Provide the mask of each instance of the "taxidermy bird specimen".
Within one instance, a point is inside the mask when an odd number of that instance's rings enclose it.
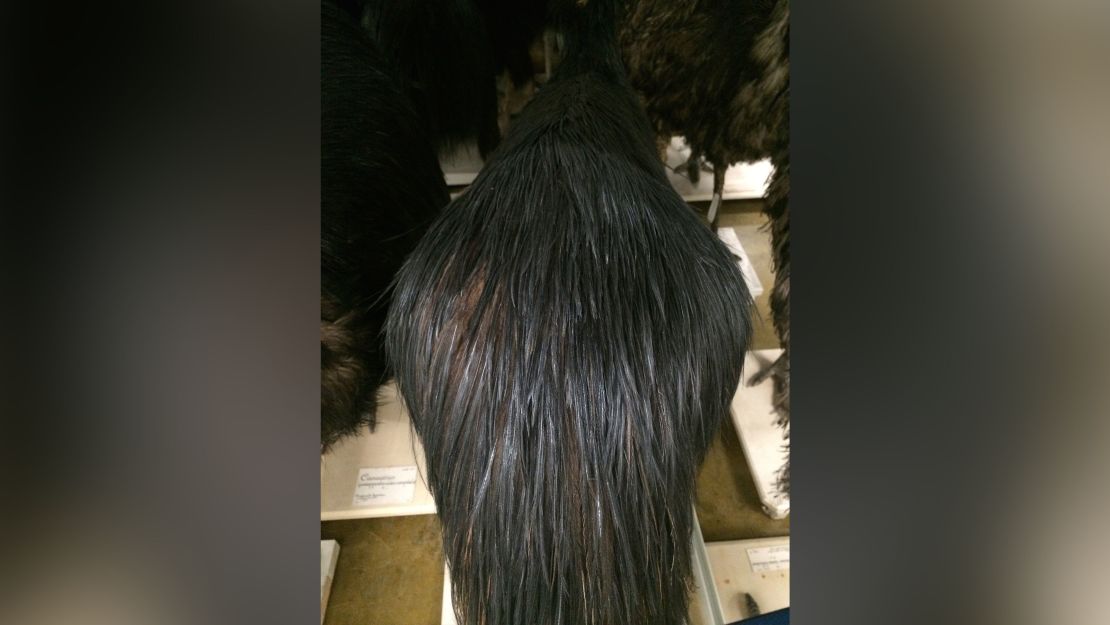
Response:
[[[426,453],[428,483],[437,503],[458,622],[464,625],[606,625],[640,623],[679,625],[686,622],[691,576],[690,544],[696,471],[729,408],[749,341],[751,300],[740,272],[728,250],[670,186],[656,152],[653,130],[624,73],[616,37],[617,3],[610,0],[556,1],[552,18],[564,39],[563,61],[550,81],[527,106],[471,186],[444,210],[400,271],[387,326],[387,341],[399,387]]]

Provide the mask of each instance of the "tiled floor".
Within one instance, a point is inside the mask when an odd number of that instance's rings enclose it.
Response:
[[[422,516],[327,522],[321,523],[321,538],[338,540],[341,549],[324,625],[439,625],[441,612],[443,565],[440,532],[437,516]],[[706,542],[789,534],[789,518],[775,522],[762,512],[760,503],[731,420],[727,418],[698,475],[697,511]],[[771,325],[768,298],[773,279],[769,239],[759,200],[725,202],[719,224],[734,227],[763,284],[765,293],[756,299],[757,316],[752,349],[761,349],[779,346]]]

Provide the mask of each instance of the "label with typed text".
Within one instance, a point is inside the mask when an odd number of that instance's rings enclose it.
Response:
[[[790,546],[788,544],[765,547],[747,548],[747,552],[751,567],[754,572],[761,572],[785,569],[790,569]]]
[[[413,500],[417,475],[417,466],[411,465],[395,467],[368,467],[360,469],[357,480],[353,503],[356,506],[366,506],[409,503]]]

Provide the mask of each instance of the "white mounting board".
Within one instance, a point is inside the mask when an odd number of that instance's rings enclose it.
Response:
[[[772,570],[755,571],[748,549],[764,550],[771,548],[789,550],[790,538],[780,537],[706,543],[705,547],[720,602],[720,608],[725,623],[732,623],[752,616],[746,610],[745,593],[751,594],[762,614],[789,607],[790,603],[790,573],[788,561],[785,567]]]
[[[773,169],[769,159],[752,163],[740,163],[726,169],[722,200],[763,198],[765,194],[768,181]],[[688,160],[690,151],[682,137],[673,137],[667,152],[667,176],[675,190],[688,202],[712,200],[713,176],[711,172],[701,172],[698,184],[694,184],[684,175],[673,171]],[[483,163],[475,146],[466,144],[451,154],[441,155],[440,162],[448,187],[468,185],[474,180]],[[454,191],[450,194],[454,197],[461,191]]]
[[[325,613],[337,563],[340,548],[338,544],[335,540],[321,540],[321,608],[320,612],[322,625]]]
[[[453,153],[441,153],[439,160],[448,187],[469,185],[474,179],[484,163],[475,144],[466,144],[458,147]]]
[[[728,168],[725,173],[725,182],[722,192],[722,200],[747,199],[756,199],[764,197],[773,167],[768,158],[754,163],[738,163]],[[673,170],[688,161],[690,151],[682,137],[673,137],[667,151],[667,175],[674,188],[687,202],[708,201],[712,200],[713,181],[714,177],[712,172],[701,171],[698,184],[693,184],[686,176],[684,171],[681,175]]]
[[[789,494],[779,493],[774,486],[777,474],[788,458],[783,429],[774,423],[776,416],[772,403],[773,383],[771,376],[767,376],[758,386],[748,386],[748,382],[752,376],[774,361],[782,353],[781,349],[751,351],[746,354],[742,378],[731,403],[731,415],[735,426],[757,490],[765,511],[771,518],[780,519],[788,515],[790,510]]]
[[[421,443],[411,430],[409,417],[394,383],[390,382],[379,390],[376,427],[374,432],[364,431],[357,437],[351,437],[338,442],[329,453],[322,458],[321,503],[321,521],[333,520],[428,514],[434,514],[436,510],[434,501],[427,487],[424,453]],[[417,467],[415,484],[410,502],[376,505],[354,505],[354,498],[360,469],[375,467],[404,467],[413,465]]]
[[[693,516],[694,530],[691,536],[694,580],[695,584],[694,592],[691,596],[689,608],[690,625],[725,625],[720,609],[715,585],[714,585],[710,561],[695,512]],[[457,625],[451,601],[451,586],[450,573],[445,563],[444,572],[444,586],[442,600],[441,625]]]
[[[733,254],[740,258],[737,262],[750,293],[753,298],[763,295],[764,289],[755,269],[744,249],[733,227],[722,227],[718,229],[717,235]]]

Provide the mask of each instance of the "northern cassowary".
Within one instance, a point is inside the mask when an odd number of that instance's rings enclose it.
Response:
[[[459,623],[466,625],[608,625],[642,623],[677,625],[686,622],[691,576],[690,540],[696,471],[720,425],[738,383],[750,333],[750,295],[728,250],[673,190],[657,157],[652,128],[625,76],[617,45],[612,0],[559,1],[554,21],[565,37],[564,60],[551,80],[524,109],[500,147],[469,188],[444,210],[399,273],[386,336],[398,384],[426,453],[428,482],[437,504]]]

